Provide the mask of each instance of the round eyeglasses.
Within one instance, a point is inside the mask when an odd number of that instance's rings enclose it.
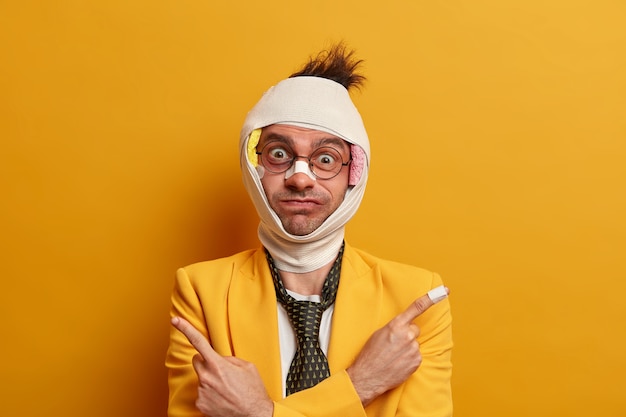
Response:
[[[339,151],[332,147],[323,146],[316,149],[308,156],[304,156],[296,155],[290,147],[283,142],[275,141],[267,143],[260,152],[255,153],[260,156],[260,161],[264,168],[268,171],[275,174],[286,172],[294,163],[296,159],[301,158],[308,160],[308,164],[311,171],[318,179],[331,179],[338,175],[342,168],[350,163],[351,159],[344,163],[341,155]]]

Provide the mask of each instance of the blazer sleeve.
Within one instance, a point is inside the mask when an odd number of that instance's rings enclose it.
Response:
[[[367,415],[348,375],[346,371],[342,371],[331,376],[313,387],[291,395],[280,401],[274,401],[274,417],[366,417]]]
[[[202,413],[194,406],[197,399],[198,379],[192,364],[192,357],[198,353],[183,334],[171,325],[169,346],[166,358],[166,366],[168,370],[169,399],[168,406],[168,417],[204,417]],[[178,316],[187,320],[198,330],[208,338],[208,333],[202,307],[197,295],[184,269],[180,268],[177,272],[176,280],[172,296],[171,317]]]
[[[398,389],[402,390],[396,414],[397,417],[452,417],[451,374],[452,370],[451,353],[453,343],[452,337],[450,305],[448,297],[430,308],[414,321],[421,328],[418,340],[422,357],[422,362],[418,370]],[[442,285],[442,281],[439,275],[433,273],[432,288]]]

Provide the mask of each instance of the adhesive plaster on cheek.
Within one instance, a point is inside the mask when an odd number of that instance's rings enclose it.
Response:
[[[433,303],[437,303],[442,300],[446,298],[448,294],[446,287],[442,285],[442,286],[437,287],[432,289],[427,293],[429,297]]]
[[[302,173],[310,177],[311,179],[316,180],[316,178],[311,171],[307,162],[298,160],[285,172],[285,179],[289,178],[297,173]]]

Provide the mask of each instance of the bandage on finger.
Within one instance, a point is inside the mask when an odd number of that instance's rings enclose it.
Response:
[[[448,292],[446,287],[442,285],[437,287],[430,290],[427,294],[430,299],[433,303],[437,303],[442,300],[446,298],[448,296]]]

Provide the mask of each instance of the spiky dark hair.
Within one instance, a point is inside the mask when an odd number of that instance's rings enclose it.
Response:
[[[358,72],[364,61],[355,57],[355,51],[349,48],[342,42],[331,46],[328,50],[324,50],[320,52],[314,57],[310,57],[308,62],[298,71],[291,75],[289,78],[301,76],[313,76],[325,78],[332,80],[342,85],[347,89],[353,88],[360,89],[366,80],[365,76]]]

